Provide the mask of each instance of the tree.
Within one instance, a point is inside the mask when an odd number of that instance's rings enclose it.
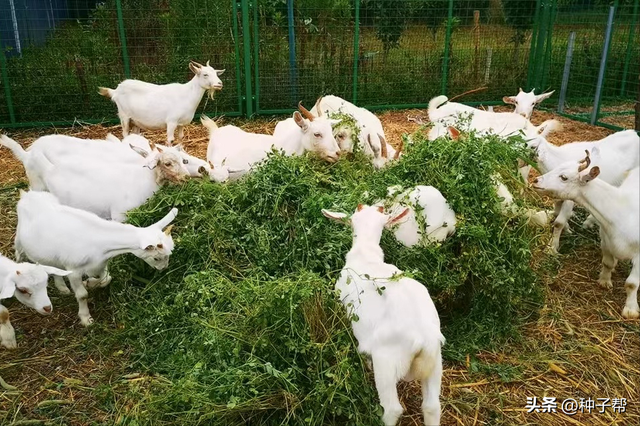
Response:
[[[374,4],[375,16],[375,21],[377,38],[383,43],[383,47],[385,58],[391,49],[399,47],[400,43],[400,39],[406,27],[407,20],[408,0],[372,0]]]
[[[510,26],[515,29],[515,33],[511,40],[514,44],[514,63],[517,63],[520,44],[524,43],[526,31],[532,28],[536,7],[536,0],[502,0],[502,5],[506,23]]]

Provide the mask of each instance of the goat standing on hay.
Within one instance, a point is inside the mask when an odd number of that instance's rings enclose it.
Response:
[[[122,126],[123,136],[127,136],[130,130],[136,131],[140,128],[150,130],[166,129],[168,146],[171,146],[175,138],[174,134],[178,129],[178,139],[182,140],[184,133],[183,127],[191,122],[203,96],[207,91],[212,99],[215,90],[222,90],[223,84],[219,77],[225,70],[216,70],[209,65],[209,61],[204,65],[191,61],[188,67],[196,75],[186,84],[175,83],[159,85],[131,79],[121,82],[115,90],[103,87],[98,88],[100,94],[111,99],[118,106],[118,114]]]

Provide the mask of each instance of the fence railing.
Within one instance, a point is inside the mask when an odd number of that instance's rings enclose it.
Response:
[[[188,61],[209,61],[217,68],[226,68],[224,90],[212,101],[203,101],[198,111],[209,114],[242,115],[286,113],[292,111],[300,100],[309,105],[321,94],[332,93],[371,109],[425,107],[431,97],[441,94],[455,95],[484,85],[488,88],[460,100],[471,103],[500,104],[502,96],[516,94],[518,88],[557,91],[543,106],[555,109],[562,94],[564,101],[558,110],[572,117],[618,128],[632,126],[634,102],[639,89],[640,37],[639,0],[477,0],[108,0],[101,2],[94,0],[0,0],[0,127],[116,121],[116,106],[97,94],[97,86],[115,87],[124,78],[134,78],[156,83],[185,82],[189,79]]]

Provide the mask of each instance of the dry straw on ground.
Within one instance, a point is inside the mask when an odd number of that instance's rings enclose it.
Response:
[[[546,284],[546,303],[538,317],[529,321],[520,340],[507,343],[500,350],[470,354],[466,363],[445,365],[442,390],[443,426],[516,425],[573,426],[610,425],[626,426],[640,424],[640,326],[638,321],[624,320],[620,314],[624,301],[623,283],[629,271],[628,265],[622,263],[614,277],[614,290],[604,290],[595,283],[601,261],[595,233],[558,256],[560,268],[556,277]],[[0,424],[10,424],[16,418],[55,420],[55,424],[86,425],[93,423],[116,424],[127,414],[139,409],[136,401],[126,396],[131,389],[146,389],[154,378],[128,374],[126,347],[115,353],[101,353],[82,344],[85,333],[104,333],[114,326],[104,294],[92,296],[102,300],[93,310],[99,328],[89,332],[77,323],[75,301],[51,293],[56,309],[51,317],[37,316],[13,301],[8,303],[16,329],[19,348],[14,351],[0,350],[0,376],[19,390],[0,392]],[[15,213],[16,187],[26,181],[22,167],[6,149],[0,149],[0,252],[11,254],[16,218]],[[567,398],[627,398],[626,413],[615,414],[610,407],[603,413],[567,415],[560,413],[527,413],[525,408],[527,397],[556,397],[559,402]],[[380,115],[390,142],[396,146],[403,133],[410,133],[421,127],[406,117],[427,117],[424,110],[386,112]],[[550,136],[550,142],[558,144],[579,140],[592,140],[604,137],[612,131],[555,116],[564,123],[564,131]],[[403,384],[401,389],[407,414],[402,420],[401,425],[421,425],[419,389],[415,384]],[[205,157],[208,135],[201,125],[193,124],[185,129],[185,147],[191,154]],[[110,131],[120,137],[120,128],[95,125],[56,130],[61,133],[87,138],[102,138]],[[223,119],[225,123],[234,122],[249,131],[272,133],[276,120],[260,119],[247,122]],[[51,130],[9,131],[12,137],[26,145]],[[533,122],[538,123],[554,116],[548,113],[535,112]],[[156,132],[145,135],[155,142],[164,143],[164,133]]]

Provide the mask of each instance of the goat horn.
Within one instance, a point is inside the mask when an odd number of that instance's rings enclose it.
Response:
[[[588,168],[591,162],[590,157],[589,151],[587,150],[585,150],[586,155],[585,159],[580,162],[580,166],[579,167],[578,172],[581,172]]]
[[[401,140],[397,149],[394,156],[394,160],[397,160],[399,157],[404,147],[404,142],[401,138]]]
[[[204,66],[203,65],[199,63],[194,61],[190,61],[192,64],[200,68]]]
[[[378,134],[381,146],[381,154],[383,158],[388,158],[388,154],[386,141],[382,135]]]
[[[321,117],[322,113],[320,106],[321,102],[323,98],[322,96],[317,99],[315,106],[318,113],[318,117]]]
[[[312,113],[305,108],[300,101],[298,105],[298,107],[302,115],[310,121],[313,121],[315,117],[314,117]]]

